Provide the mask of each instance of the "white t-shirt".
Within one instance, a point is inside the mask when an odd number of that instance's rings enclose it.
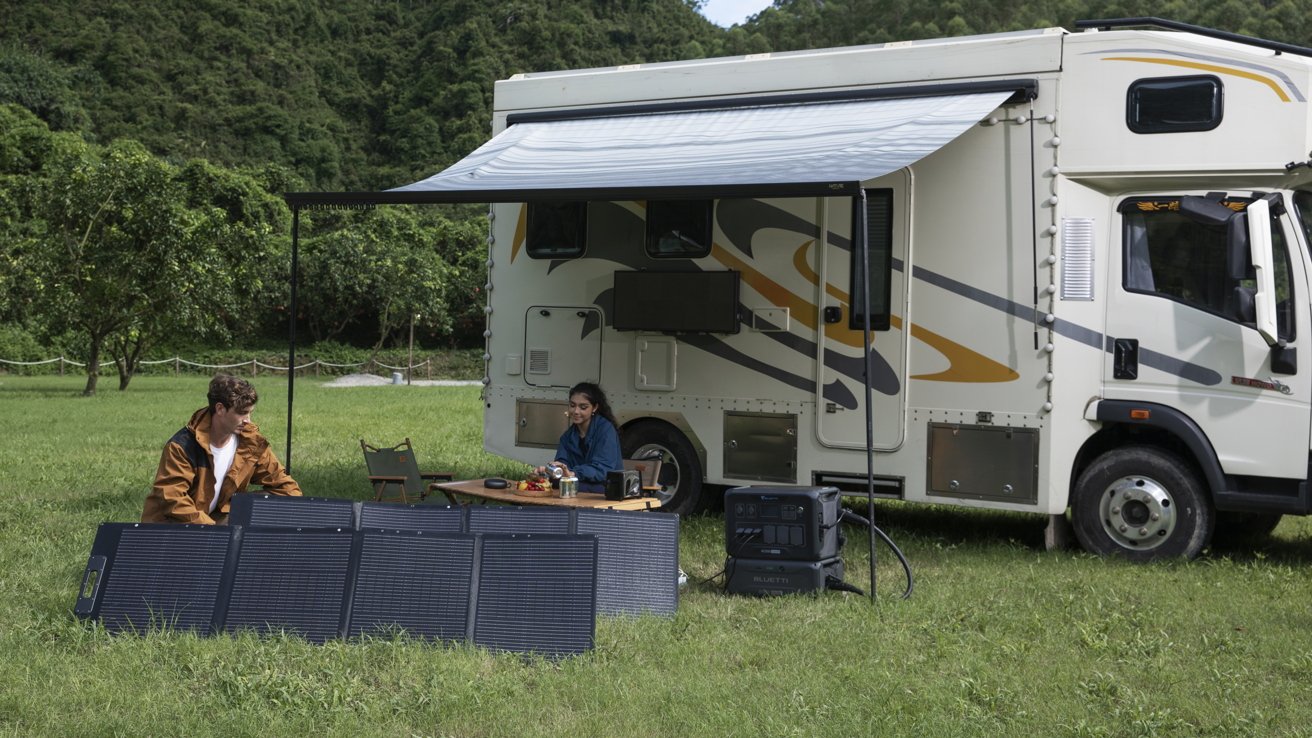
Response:
[[[217,506],[220,491],[225,477],[233,462],[237,445],[235,434],[228,438],[228,442],[223,447],[217,447],[210,443],[210,448],[214,462],[214,495],[209,506],[209,512],[213,513]]]

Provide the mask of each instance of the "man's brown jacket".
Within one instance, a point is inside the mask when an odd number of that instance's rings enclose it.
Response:
[[[197,411],[185,427],[177,432],[165,446],[151,491],[145,503],[141,522],[176,522],[210,524],[215,522],[208,512],[214,495],[213,459],[210,449],[211,412],[207,406]],[[302,491],[275,457],[267,441],[253,424],[247,422],[237,434],[238,445],[234,458],[221,487],[215,513],[227,514],[233,493],[245,491],[249,484],[259,485],[272,494],[300,496]]]

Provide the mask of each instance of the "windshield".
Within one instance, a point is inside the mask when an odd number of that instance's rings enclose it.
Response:
[[[1307,243],[1312,244],[1312,191],[1299,190],[1294,193],[1293,199],[1295,207],[1295,213],[1299,224],[1305,237]]]

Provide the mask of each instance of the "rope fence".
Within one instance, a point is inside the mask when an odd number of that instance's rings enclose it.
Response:
[[[416,369],[424,369],[428,379],[432,379],[432,359],[407,366],[395,366],[373,359],[364,362],[348,363],[332,363],[315,359],[291,368],[298,373],[307,373],[311,369],[316,377],[324,370],[361,369],[361,373],[374,373],[382,370],[408,372],[413,376]],[[176,356],[168,359],[144,360],[137,362],[138,367],[173,364],[173,375],[180,375],[184,370],[217,370],[224,369],[249,370],[251,376],[258,376],[260,370],[286,373],[289,367],[267,364],[257,359],[229,364],[208,364],[190,361]],[[59,376],[64,376],[67,366],[85,370],[88,364],[60,356],[50,359],[35,361],[19,361],[0,358],[0,365],[19,367],[33,367],[56,365]],[[116,365],[112,360],[98,363],[99,370]]]

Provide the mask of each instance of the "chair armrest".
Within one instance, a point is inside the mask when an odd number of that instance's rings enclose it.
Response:
[[[403,475],[367,475],[370,482],[402,483],[408,478]]]
[[[424,480],[430,481],[434,480],[441,481],[454,481],[454,472],[421,472],[420,477]]]

